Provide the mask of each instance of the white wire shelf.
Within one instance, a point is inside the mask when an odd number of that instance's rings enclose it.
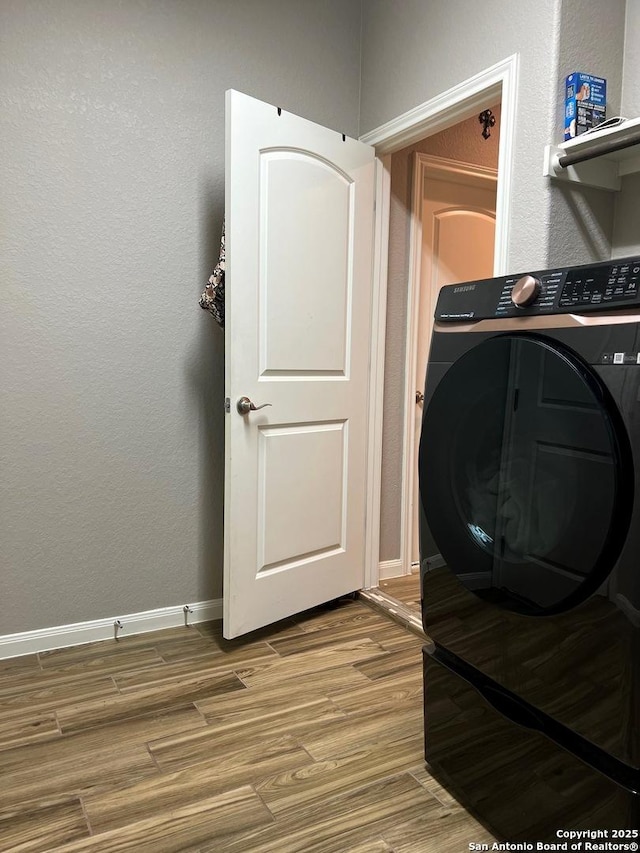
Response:
[[[558,145],[546,145],[544,156],[544,175],[555,180],[581,184],[611,191],[620,191],[623,176],[640,172],[640,118],[634,118],[615,126],[593,131]]]

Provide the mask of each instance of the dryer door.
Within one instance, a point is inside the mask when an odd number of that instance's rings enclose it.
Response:
[[[632,464],[626,433],[611,396],[597,375],[571,351],[550,339],[531,335],[507,334],[485,340],[454,363],[438,383],[425,414],[419,456],[420,496],[428,524],[444,560],[461,582],[478,596],[513,611],[530,615],[546,615],[572,608],[598,588],[610,572],[620,552],[628,528],[632,499]]]

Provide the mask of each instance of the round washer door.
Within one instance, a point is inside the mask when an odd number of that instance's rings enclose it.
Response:
[[[612,569],[627,535],[633,495],[632,458],[624,426],[608,390],[597,375],[571,351],[550,339],[531,335],[507,334],[490,338],[468,351],[447,370],[431,397],[424,417],[419,456],[420,495],[428,526],[450,570],[476,595],[515,612],[542,616],[571,608],[594,592]]]

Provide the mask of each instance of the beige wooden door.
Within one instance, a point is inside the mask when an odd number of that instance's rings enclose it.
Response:
[[[430,168],[424,181],[422,205],[422,245],[416,375],[419,385],[416,391],[423,392],[426,367],[433,326],[433,319],[439,291],[444,285],[485,278],[493,277],[495,230],[496,191],[496,173],[489,170],[452,162],[449,168]],[[414,515],[412,527],[412,563],[420,562],[418,516],[419,506],[418,481],[417,476],[414,481]],[[414,458],[417,464],[422,415],[422,403],[417,401],[415,409],[415,437]]]
[[[374,200],[374,150],[369,146],[237,92],[227,92],[225,382],[229,404],[225,435],[225,506],[224,635],[229,639],[362,587],[364,570],[367,426]],[[241,415],[236,406],[242,396],[264,407]]]

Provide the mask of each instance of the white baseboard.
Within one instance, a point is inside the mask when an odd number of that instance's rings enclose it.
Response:
[[[118,637],[125,637],[162,629],[185,625],[185,606],[189,606],[188,620],[189,624],[207,621],[220,620],[222,616],[222,598],[190,604],[173,606],[142,612],[24,632],[0,636],[0,659],[9,658],[87,643],[115,638],[115,623],[119,620]]]
[[[384,580],[390,578],[402,576],[404,575],[403,565],[400,559],[385,561],[379,563],[379,580]]]

